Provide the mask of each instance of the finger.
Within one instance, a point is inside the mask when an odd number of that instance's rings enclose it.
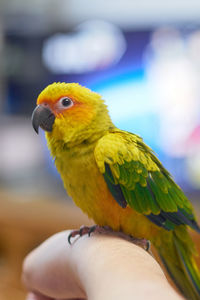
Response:
[[[23,268],[22,279],[27,289],[31,291],[38,291],[41,295],[46,295],[54,299],[65,299],[78,298],[80,299],[85,298],[85,293],[84,293],[78,278],[77,279],[76,274],[72,269],[69,260],[69,253],[72,247],[68,244],[67,239],[70,231],[64,231],[53,236],[47,240],[41,245],[29,254],[26,258],[24,262]]]

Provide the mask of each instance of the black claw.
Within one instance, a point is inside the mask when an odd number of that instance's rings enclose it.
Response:
[[[146,249],[144,249],[148,252],[150,250],[151,244],[149,240],[147,240],[147,242]]]
[[[68,237],[68,242],[71,246],[71,240],[72,236],[71,232]]]
[[[95,231],[96,227],[96,225],[95,225],[91,227],[88,233],[89,238],[91,234],[91,233]]]

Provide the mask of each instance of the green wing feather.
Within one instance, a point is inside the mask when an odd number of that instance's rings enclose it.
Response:
[[[157,225],[163,227],[168,230],[174,229],[176,225],[186,224],[198,231],[200,230],[195,220],[192,207],[189,201],[180,188],[172,179],[168,171],[163,167],[161,163],[156,157],[153,152],[143,141],[139,136],[120,130],[115,130],[107,134],[99,140],[96,146],[94,154],[98,166],[103,175],[112,194],[121,207],[128,205],[140,213],[145,215],[153,222]]]

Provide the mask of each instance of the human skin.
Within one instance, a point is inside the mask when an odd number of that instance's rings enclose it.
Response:
[[[151,255],[138,246],[117,237],[108,236],[100,234],[94,234],[90,237],[86,236],[73,240],[71,246],[67,240],[70,231],[63,231],[51,237],[28,255],[24,260],[22,276],[23,282],[28,291],[27,300],[41,300],[62,299],[66,300],[70,299],[107,300],[130,299],[167,300],[179,300],[183,299],[169,284],[162,270],[159,265]]]

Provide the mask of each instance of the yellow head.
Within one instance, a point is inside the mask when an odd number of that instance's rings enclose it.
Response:
[[[39,126],[44,129],[47,133],[48,138],[54,141],[61,140],[66,144],[71,145],[78,144],[98,134],[105,132],[108,128],[113,126],[111,121],[105,104],[100,95],[76,83],[54,83],[46,87],[39,95],[37,101],[37,106],[33,113],[32,120],[34,129],[38,132]]]

